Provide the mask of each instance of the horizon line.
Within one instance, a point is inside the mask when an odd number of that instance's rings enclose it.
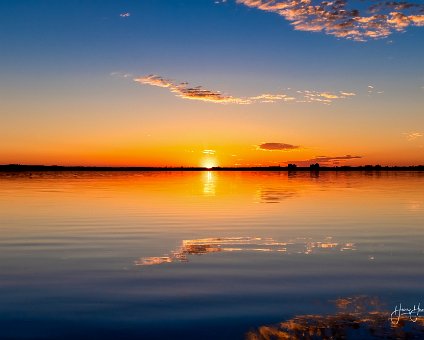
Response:
[[[226,167],[214,166],[216,167],[186,166],[97,166],[73,165],[69,166],[63,165],[48,165],[26,164],[0,164],[0,172],[49,171],[321,171],[366,171],[373,170],[377,171],[386,170],[417,170],[424,171],[424,165],[383,166],[378,164],[374,165],[361,165],[357,166],[345,165],[322,165],[315,163],[308,166],[298,166],[295,164],[289,164],[285,166],[276,165],[272,166],[248,166]]]

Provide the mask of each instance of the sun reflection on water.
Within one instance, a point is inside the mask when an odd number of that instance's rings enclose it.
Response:
[[[209,171],[208,171],[204,173],[203,180],[203,194],[206,196],[215,196],[216,194],[216,187],[215,176],[213,172]]]

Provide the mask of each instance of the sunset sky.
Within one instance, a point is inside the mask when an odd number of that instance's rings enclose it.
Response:
[[[265,166],[292,163],[303,165],[318,162],[324,165],[413,165],[424,164],[424,1],[408,0],[404,2],[338,0],[326,2],[319,0],[76,0],[0,0],[0,163],[133,166]]]

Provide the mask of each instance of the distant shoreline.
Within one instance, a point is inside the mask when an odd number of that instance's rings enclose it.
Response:
[[[378,165],[352,166],[335,166],[331,167],[314,164],[308,167],[303,167],[292,165],[284,167],[277,166],[259,167],[215,167],[211,168],[199,167],[116,167],[94,166],[81,166],[31,165],[10,164],[6,165],[0,165],[0,172],[51,172],[72,171],[76,172],[113,171],[176,171],[258,171],[262,172],[271,171],[292,172],[297,171],[382,171],[424,171],[424,165],[412,166],[382,166]]]

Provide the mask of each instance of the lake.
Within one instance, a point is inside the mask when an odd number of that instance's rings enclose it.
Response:
[[[423,319],[417,306],[423,299],[424,265],[424,172],[251,172],[64,172],[0,173],[0,339],[274,339],[343,336],[354,339],[424,337]],[[401,303],[402,308],[415,309],[410,315],[391,315]]]

